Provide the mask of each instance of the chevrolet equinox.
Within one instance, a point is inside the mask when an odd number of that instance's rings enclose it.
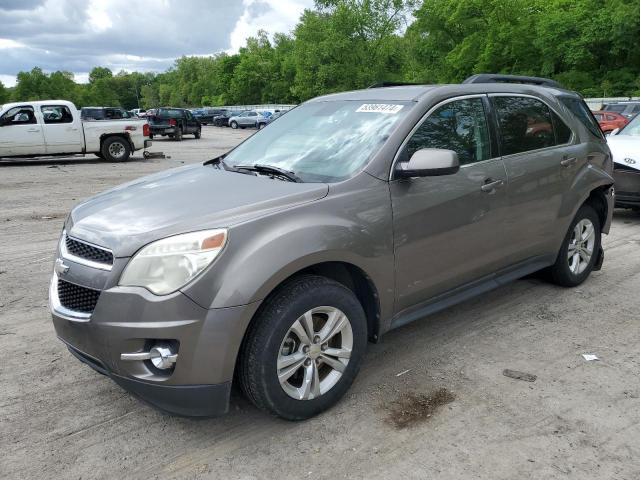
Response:
[[[575,287],[602,265],[601,234],[609,231],[613,211],[612,161],[605,139],[581,97],[548,79],[477,74],[459,85],[396,85],[328,95],[305,102],[219,158],[159,173],[106,191],[76,206],[64,223],[50,288],[50,305],[56,332],[74,356],[157,408],[180,415],[205,416],[227,412],[232,380],[257,407],[289,420],[306,419],[334,405],[350,387],[362,363],[368,341],[376,342],[385,332],[539,270],[561,287]]]

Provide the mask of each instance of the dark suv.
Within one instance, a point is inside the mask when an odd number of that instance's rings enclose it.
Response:
[[[581,97],[549,80],[484,75],[460,85],[397,86],[334,94],[305,102],[228,152],[207,162],[166,171],[105,192],[76,206],[64,224],[50,289],[50,301],[56,333],[76,357],[161,409],[186,415],[215,415],[227,411],[232,381],[237,381],[248,398],[259,408],[288,419],[306,419],[332,406],[347,391],[363,362],[367,341],[377,342],[384,333],[541,269],[559,286],[576,287],[604,262],[600,235],[609,231],[613,209],[612,157],[602,133]]]
[[[150,128],[150,140],[156,135],[167,136],[181,142],[184,134],[193,134],[196,139],[201,138],[201,124],[193,115],[190,111],[186,109],[167,107],[163,107],[155,110],[153,114],[147,116],[148,121]]]
[[[119,107],[83,107],[81,110],[81,119],[86,121],[93,120],[110,120],[123,119],[136,118],[133,114]]]

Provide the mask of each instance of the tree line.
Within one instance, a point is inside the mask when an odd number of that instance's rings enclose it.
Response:
[[[0,82],[0,102],[60,98],[71,100],[79,106],[100,105],[149,108],[164,105],[184,107],[266,103],[297,103],[321,94],[361,88],[382,81],[422,83],[456,83],[475,73],[502,73],[550,77],[588,97],[640,95],[640,0],[316,0],[314,8],[305,10],[294,30],[289,34],[260,32],[235,54],[222,53],[208,57],[181,57],[168,71],[161,73],[120,72],[115,74],[103,66],[92,69],[87,84],[76,83],[70,72],[45,73],[39,67],[18,74],[16,87],[6,88]]]

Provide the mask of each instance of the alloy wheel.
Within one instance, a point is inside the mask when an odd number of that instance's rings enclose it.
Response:
[[[289,329],[281,344],[277,360],[277,373],[280,384],[287,395],[297,400],[312,400],[328,392],[338,383],[349,362],[353,346],[353,333],[350,321],[344,313],[337,308],[326,306],[321,306],[309,310],[297,319]]]
[[[568,262],[570,271],[575,275],[580,275],[586,269],[590,262],[593,255],[595,242],[595,228],[591,220],[584,218],[575,225],[571,237],[568,247]]]

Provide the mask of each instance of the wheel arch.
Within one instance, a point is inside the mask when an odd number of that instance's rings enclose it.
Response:
[[[128,144],[131,149],[132,154],[136,150],[130,136],[128,133],[107,133],[100,136],[100,150],[102,150],[103,145],[106,140],[110,138],[117,137],[124,139]]]

